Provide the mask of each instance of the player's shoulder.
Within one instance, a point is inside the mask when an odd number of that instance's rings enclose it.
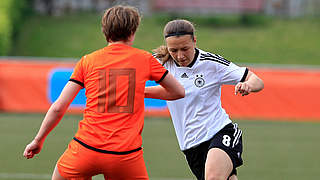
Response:
[[[88,53],[83,56],[82,56],[81,60],[83,63],[89,65],[87,66],[91,66],[100,62],[104,60],[105,60],[106,54],[108,54],[108,51],[111,51],[106,48],[107,46],[106,47],[98,49]]]
[[[133,47],[131,47],[131,52],[135,54],[144,56],[151,57],[153,56],[152,53],[149,52],[145,50]]]
[[[90,61],[90,60],[95,58],[100,55],[103,54],[103,48],[101,49],[99,49],[84,55],[82,58],[83,61]]]
[[[229,66],[231,62],[232,61],[227,60],[227,59],[220,55],[215,53],[209,52],[199,49],[198,48],[199,52],[199,61],[202,62],[211,64],[220,65]]]
[[[160,55],[156,53],[152,53],[153,58],[155,58],[161,65],[162,63],[161,57],[158,56]]]

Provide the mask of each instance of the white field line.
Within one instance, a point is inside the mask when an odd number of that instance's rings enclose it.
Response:
[[[0,179],[4,178],[9,179],[51,179],[51,175],[47,174],[39,174],[23,173],[0,173]]]
[[[24,173],[2,173],[4,172],[0,173],[0,179],[22,179],[37,180],[41,179],[42,180],[49,180],[51,179],[51,175],[49,174],[42,174]],[[149,179],[152,180],[191,180],[193,179],[183,178],[179,178],[161,177],[153,177]],[[103,176],[102,175],[98,175],[98,176],[93,177],[93,180],[104,180]]]

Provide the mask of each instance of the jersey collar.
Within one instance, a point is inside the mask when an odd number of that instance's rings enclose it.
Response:
[[[199,50],[196,48],[195,47],[195,52],[194,59],[192,61],[187,67],[191,68],[195,63],[197,59],[199,54]],[[176,65],[176,66],[180,67],[180,65],[174,61],[174,62]]]

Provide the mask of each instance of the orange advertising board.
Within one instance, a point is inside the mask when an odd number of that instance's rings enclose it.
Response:
[[[222,105],[229,115],[233,118],[258,119],[272,119],[277,120],[281,119],[302,120],[320,120],[320,80],[320,69],[290,69],[268,68],[248,68],[259,76],[264,81],[265,87],[260,93],[253,93],[248,96],[244,96],[234,95],[234,86],[223,86],[222,91]],[[52,103],[59,95],[65,83],[68,81],[73,69],[75,62],[46,61],[18,60],[11,59],[7,60],[2,59],[0,62],[0,111],[9,112],[46,112]],[[169,114],[164,101],[150,101],[146,98],[146,115],[155,116],[169,116]],[[85,105],[84,89],[76,98],[69,108],[69,112],[75,112],[80,113],[83,109]]]

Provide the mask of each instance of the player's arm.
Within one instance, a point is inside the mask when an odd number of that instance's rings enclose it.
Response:
[[[145,96],[146,98],[150,98],[166,100],[174,100],[182,98],[185,96],[185,90],[183,86],[174,78],[172,74],[168,73],[163,80],[159,83],[161,85],[156,86],[146,87],[145,90]]]
[[[264,88],[264,84],[262,80],[255,74],[253,72],[249,71],[247,76],[244,82],[239,82],[235,87],[235,94],[237,95],[239,93],[243,96],[247,95],[252,92],[258,92]]]
[[[31,158],[36,154],[38,154],[41,150],[43,144],[47,136],[51,131],[51,130],[55,128],[62,118],[68,107],[76,96],[82,87],[82,86],[79,85],[73,82],[69,81],[64,88],[59,97],[51,106],[48,111],[45,117],[37,134],[32,142],[26,146],[25,150],[23,155],[27,158]]]

